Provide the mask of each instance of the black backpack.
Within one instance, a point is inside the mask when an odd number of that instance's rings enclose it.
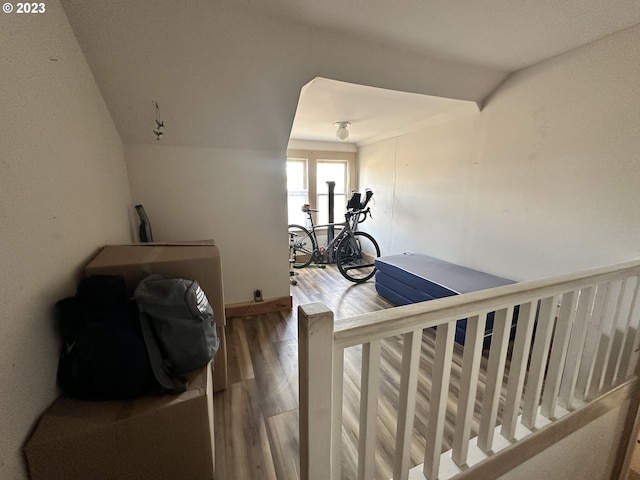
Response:
[[[65,298],[56,304],[61,333],[64,343],[58,365],[57,382],[66,394],[78,398],[93,400],[134,398],[146,394],[177,393],[186,390],[187,382],[182,374],[206,365],[211,361],[219,346],[212,309],[203,291],[195,280],[169,279],[156,275],[149,276],[141,282],[136,291],[137,301],[129,299],[125,282],[122,276],[96,275],[82,280],[74,297]]]
[[[57,302],[56,307],[63,344],[57,371],[57,382],[66,394],[79,398],[92,400],[133,398],[148,393],[157,387],[141,331],[138,310],[135,302],[129,300],[124,279],[119,276],[97,275],[82,280],[75,296]]]

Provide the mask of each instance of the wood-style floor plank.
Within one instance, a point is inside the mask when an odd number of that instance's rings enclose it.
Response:
[[[254,317],[245,317],[243,320],[252,363],[255,374],[260,396],[261,410],[265,418],[299,408],[289,382],[283,369],[277,346],[278,337],[265,321],[265,314]]]
[[[233,383],[238,381],[249,380],[255,378],[252,361],[250,357],[249,348],[244,327],[243,319],[239,317],[238,321],[229,321],[227,327],[227,343],[228,365],[228,372],[229,382]]]
[[[214,397],[215,419],[216,465],[216,479],[261,479],[268,480],[277,479],[263,415],[260,409],[260,397],[256,381],[254,379],[230,384],[223,394],[216,393]]]
[[[295,278],[297,285],[290,287],[294,305],[292,311],[228,319],[227,327],[229,386],[227,390],[215,393],[216,480],[246,480],[260,478],[299,479],[297,306],[308,303],[323,302],[334,311],[336,319],[391,307],[393,306],[376,294],[373,280],[363,284],[353,284],[342,277],[335,266],[330,265],[325,268],[309,268],[298,270]],[[353,443],[345,445],[345,471],[354,471]],[[359,394],[359,386],[353,383],[352,395]],[[354,356],[359,357],[359,348],[354,347]]]
[[[377,294],[373,279],[363,284],[353,284],[342,277],[334,265],[323,268],[309,268],[298,270],[295,278],[297,285],[290,287],[294,305],[292,311],[233,318],[228,321],[229,388],[215,394],[216,480],[299,479],[297,307],[301,304],[321,301],[333,311],[336,319],[393,307]],[[388,479],[392,476],[401,362],[402,336],[382,340],[380,380],[376,426],[377,438],[375,465],[375,479]],[[357,440],[359,433],[361,346],[354,346],[345,350],[342,463],[343,479],[357,478]],[[435,341],[435,329],[423,331],[416,411],[410,459],[412,465],[422,464],[428,415]],[[443,450],[449,449],[453,438],[463,349],[455,343],[452,365],[451,384],[447,403]],[[486,361],[483,356],[474,410],[479,414],[483,395]],[[477,435],[478,423],[477,414],[472,423],[472,436]]]
[[[266,422],[268,436],[270,443],[275,469],[278,480],[296,480],[300,478],[299,447],[299,441],[298,422],[299,424],[298,410],[296,409],[275,416],[269,417]]]

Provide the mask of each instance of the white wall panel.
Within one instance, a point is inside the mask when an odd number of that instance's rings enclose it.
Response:
[[[640,149],[640,101],[635,80],[640,77],[640,51],[635,47],[640,39],[640,27],[635,27],[515,74],[492,95],[481,112],[462,115],[414,133],[359,148],[360,184],[379,184],[377,210],[385,210],[387,222],[376,229],[385,255],[409,251],[420,252],[516,280],[532,279],[637,258],[640,223],[636,208],[640,201],[640,164],[637,153]]]

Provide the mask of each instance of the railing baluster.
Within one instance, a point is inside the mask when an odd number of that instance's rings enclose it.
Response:
[[[478,376],[481,360],[484,335],[486,323],[486,313],[467,318],[465,342],[464,346],[457,415],[456,415],[454,436],[452,446],[452,459],[459,466],[465,465],[467,461],[468,449],[471,430],[471,423],[473,416],[477,392]]]
[[[640,277],[636,277],[636,285],[627,323],[627,334],[621,354],[621,362],[619,370],[624,376],[622,380],[629,378],[635,370],[634,365],[637,358],[637,347],[639,336],[638,334],[640,330],[639,319],[640,315],[637,310],[639,304],[640,292]]]
[[[611,367],[608,372],[608,385],[614,385],[618,380],[621,364],[623,360],[622,356],[626,349],[630,320],[637,294],[637,287],[636,278],[627,278],[623,284],[623,296],[620,314],[617,324],[621,329],[616,331],[615,345],[612,351],[614,358],[610,363]]]
[[[437,326],[435,354],[431,393],[427,426],[423,473],[428,480],[436,480],[438,477],[444,429],[447,400],[449,388],[455,329],[456,321],[451,321]]]
[[[398,418],[397,422],[393,480],[407,480],[409,472],[411,444],[415,412],[416,394],[421,350],[423,331],[419,329],[403,335],[403,347],[401,373],[401,380],[399,392]]]
[[[545,372],[552,333],[555,322],[555,315],[558,302],[558,296],[544,298],[541,302],[531,360],[529,370],[529,374],[526,385],[522,417],[522,424],[531,429],[535,429],[535,425]]]
[[[379,373],[381,342],[377,340],[363,345],[362,356],[361,396],[360,409],[359,448],[358,479],[367,480],[374,478],[375,472],[376,421],[377,415]]]
[[[628,302],[624,302],[627,297],[629,279],[625,277],[622,281],[617,297],[615,312],[612,319],[610,331],[608,348],[606,354],[606,358],[600,384],[600,389],[611,387],[617,366],[618,353],[622,348],[622,341],[624,326],[626,319],[625,311],[628,306]]]
[[[591,384],[594,368],[600,333],[600,326],[604,309],[609,293],[609,283],[597,285],[595,298],[590,323],[588,329],[581,362],[576,383],[575,395],[578,400],[585,401]]]
[[[614,281],[609,285],[607,297],[604,307],[603,314],[599,326],[598,343],[595,355],[595,359],[591,383],[587,394],[587,398],[592,398],[600,392],[603,386],[607,366],[610,355],[612,342],[612,336],[614,329],[614,318],[617,311],[618,301],[620,290],[619,281]]]
[[[332,311],[320,302],[298,306],[299,357],[299,382],[300,476],[301,480],[326,480],[331,478],[332,464],[331,452],[332,404],[331,390],[332,384],[333,339],[334,321]]]
[[[547,376],[541,406],[540,413],[547,418],[555,418],[555,413],[561,381],[564,370],[565,361],[572,327],[575,319],[578,296],[577,292],[571,291],[563,294],[560,308],[559,317],[557,321],[551,351]]]
[[[502,420],[501,434],[510,441],[515,437],[517,420],[519,413],[526,375],[527,362],[531,346],[531,342],[536,313],[537,303],[529,302],[520,306],[518,316],[517,325],[509,374],[505,404]]]
[[[501,309],[495,312],[487,371],[487,375],[481,414],[477,445],[483,452],[490,452],[492,448],[499,402],[502,386],[511,324],[513,313],[513,305],[505,309]]]
[[[585,344],[587,333],[590,324],[596,288],[593,286],[584,289],[580,291],[576,313],[576,317],[571,335],[566,361],[565,371],[562,380],[558,402],[560,406],[567,409],[571,409],[574,404],[574,394],[581,360]]]

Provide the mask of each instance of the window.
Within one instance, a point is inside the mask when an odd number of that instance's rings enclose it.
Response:
[[[333,221],[338,222],[342,221],[343,210],[346,205],[346,192],[348,188],[348,165],[346,160],[318,160],[316,166],[316,177],[317,181],[316,188],[316,204],[319,211],[317,221],[321,224],[329,222],[328,189],[329,187],[327,182],[331,181],[335,182],[334,195],[334,216]]]
[[[354,176],[350,173],[355,171],[356,153],[322,151],[321,152],[301,150],[288,150],[287,169],[288,213],[288,224],[307,225],[307,215],[301,211],[302,204],[308,203],[319,212],[314,217],[314,223],[319,224],[328,223],[328,188],[327,181],[336,181],[334,193],[334,222],[342,222],[349,193],[356,188]]]
[[[308,178],[308,168],[306,159],[289,158],[287,161],[287,180],[288,202],[288,224],[294,224],[305,225],[307,219],[306,215],[301,209],[303,204],[309,203]]]

